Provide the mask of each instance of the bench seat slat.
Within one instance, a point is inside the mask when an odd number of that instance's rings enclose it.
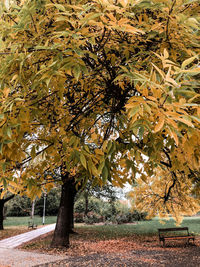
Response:
[[[162,238],[161,236],[161,239],[190,239],[195,237],[193,236],[173,236],[169,237],[164,237]]]
[[[181,231],[188,231],[188,227],[180,227],[176,228],[159,228],[158,231],[161,232],[166,232]]]

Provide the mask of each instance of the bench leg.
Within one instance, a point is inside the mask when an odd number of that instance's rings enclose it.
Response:
[[[165,240],[163,240],[163,246],[165,249]]]
[[[192,244],[194,245],[195,238],[189,238],[188,240],[188,244],[189,246],[189,241],[192,240],[194,242]]]

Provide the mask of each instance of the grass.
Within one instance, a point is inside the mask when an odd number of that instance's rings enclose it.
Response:
[[[170,221],[165,221],[165,224],[161,224],[158,218],[154,218],[153,220],[149,221],[142,221],[135,224],[110,225],[91,225],[75,224],[75,230],[81,235],[71,237],[73,239],[80,238],[77,236],[81,236],[82,239],[94,241],[95,240],[105,240],[123,238],[128,238],[132,236],[140,236],[141,238],[157,236],[157,228],[176,227],[175,223],[173,219],[168,220]],[[30,217],[8,217],[4,222],[4,226],[5,230],[0,232],[0,239],[15,235],[28,231],[28,222],[30,219]],[[181,225],[182,227],[186,226],[189,227],[189,231],[194,233],[196,235],[200,235],[200,217],[185,217]],[[47,216],[45,219],[45,224],[51,224],[56,222],[56,216]],[[33,222],[39,226],[42,225],[42,218],[36,215]]]
[[[176,227],[175,221],[172,219],[168,220],[170,221],[165,221],[165,224],[161,224],[158,218],[155,218],[150,221],[142,221],[135,224],[110,225],[95,225],[89,226],[85,225],[81,226],[77,226],[78,230],[80,228],[87,231],[91,232],[91,236],[93,231],[94,233],[95,231],[95,236],[99,239],[104,240],[109,239],[113,239],[127,237],[131,235],[137,235],[150,236],[157,235],[157,229],[160,228]],[[179,226],[184,227],[189,227],[189,231],[195,233],[195,235],[200,235],[200,217],[185,217],[181,225]]]
[[[81,224],[81,225],[77,224],[76,227],[79,228],[84,229],[89,232],[91,229],[101,236],[105,236],[111,238],[115,236],[120,237],[126,236],[131,234],[142,235],[153,235],[157,234],[157,228],[176,227],[175,221],[171,218],[169,221],[165,221],[165,224],[161,224],[158,218],[155,218],[150,221],[141,221],[135,224],[111,225],[85,225]],[[185,217],[181,225],[179,225],[183,227],[185,226],[189,227],[190,232],[194,232],[195,234],[200,235],[200,217]],[[28,222],[30,219],[30,217],[7,217],[4,223],[4,227],[7,228],[11,226],[28,226]],[[45,224],[51,224],[56,222],[56,216],[47,216],[45,219]],[[42,225],[42,217],[36,216],[34,218],[34,223],[38,225]]]
[[[28,226],[28,222],[30,219],[30,217],[7,217],[4,221],[4,227],[6,228],[10,226]],[[51,224],[56,222],[56,216],[49,216],[45,217],[45,224]],[[38,225],[42,225],[42,217],[38,216],[35,216],[34,219],[34,223]]]

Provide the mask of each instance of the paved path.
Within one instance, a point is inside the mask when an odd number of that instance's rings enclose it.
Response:
[[[0,248],[0,267],[28,267],[37,266],[41,264],[47,264],[51,262],[59,261],[63,260],[67,258],[67,256],[48,255],[46,254],[30,252],[20,251],[22,250],[14,249]]]
[[[22,234],[5,239],[1,240],[0,243],[0,248],[15,248],[19,246],[23,243],[27,242],[39,236],[54,230],[55,228],[55,224],[51,224],[38,229],[27,232]]]
[[[55,228],[55,224],[51,225],[45,226],[41,228],[34,230],[15,236],[5,239],[1,240],[0,243],[0,267],[28,267],[35,266],[39,264],[47,264],[50,262],[59,261],[67,258],[65,257],[67,256],[61,256],[49,255],[41,253],[27,252],[16,249],[13,249],[25,242],[27,242],[39,236],[54,230]]]

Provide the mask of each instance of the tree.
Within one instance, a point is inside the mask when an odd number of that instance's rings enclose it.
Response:
[[[108,181],[120,187],[126,182],[132,183],[137,172],[144,181],[148,177],[152,177],[157,168],[161,167],[169,169],[173,186],[179,179],[176,169],[180,172],[196,171],[199,167],[199,117],[200,111],[198,103],[199,73],[198,57],[199,49],[199,21],[197,15],[200,7],[197,1],[176,0],[126,1],[97,0],[91,1],[54,0],[28,1],[18,1],[7,9],[2,6],[0,23],[1,47],[0,86],[1,84],[0,125],[1,146],[0,144],[1,184],[8,189],[25,190],[30,197],[40,196],[44,186],[47,190],[54,186],[54,179],[46,174],[59,170],[62,183],[62,193],[57,225],[54,237],[56,245],[69,245],[68,233],[70,221],[65,213],[69,214],[73,205],[75,188],[85,185],[89,179],[93,184],[102,186]],[[190,167],[185,169],[188,159],[183,156],[183,151],[188,151]],[[169,186],[163,204],[167,202],[172,191]]]
[[[35,208],[35,214],[38,215],[43,216],[44,202],[44,198],[46,198],[46,202],[45,207],[46,205],[45,212],[46,216],[53,216],[57,215],[59,206],[60,198],[60,187],[56,187],[58,188],[54,188],[47,194],[43,194],[43,196],[39,199],[37,200]]]
[[[5,203],[6,203],[13,198],[14,198],[15,195],[13,194],[8,196],[7,196],[3,198],[3,196],[0,200],[0,230],[3,230],[4,229],[3,225],[4,217],[4,213]]]
[[[15,197],[10,201],[6,205],[6,216],[19,216],[17,217],[24,216],[29,216],[31,211],[31,201],[27,196],[23,196],[15,195]]]
[[[87,216],[88,212],[93,210],[96,208],[94,207],[93,207],[89,209],[89,198],[92,197],[99,199],[107,200],[110,204],[112,209],[112,213],[114,216],[115,212],[115,201],[118,199],[116,190],[112,185],[111,183],[108,183],[102,187],[97,186],[93,187],[91,182],[88,182],[86,186],[82,189],[84,190],[80,190],[76,198],[79,200],[79,199],[81,196],[83,200],[84,198],[84,215]],[[76,210],[78,210],[80,208],[76,206]],[[96,207],[97,209],[97,213],[99,212],[98,207]]]

